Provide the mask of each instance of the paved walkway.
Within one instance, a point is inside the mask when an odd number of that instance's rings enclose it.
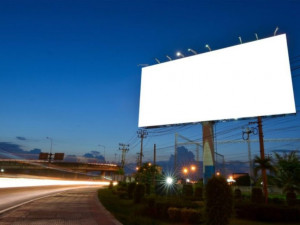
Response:
[[[121,225],[99,202],[97,196],[97,188],[93,187],[94,188],[83,188],[77,189],[55,194],[51,196],[40,199],[24,205],[0,215],[0,224],[3,225]]]

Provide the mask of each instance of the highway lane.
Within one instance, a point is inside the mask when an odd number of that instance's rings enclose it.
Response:
[[[25,187],[3,188],[0,189],[0,213],[2,213],[6,211],[6,210],[32,200],[43,197],[48,196],[52,194],[80,187],[82,186],[64,186],[58,185],[60,186],[45,186]]]
[[[76,225],[121,225],[99,202],[97,196],[97,191],[100,187],[99,186],[87,187],[73,187],[68,188],[68,187],[53,188],[44,187],[48,196],[51,191],[50,196],[44,197],[30,202],[0,214],[0,225],[65,225],[69,224]],[[30,190],[27,187],[25,191],[19,188],[12,191],[1,189],[0,188],[1,196],[5,196],[5,193],[10,195],[14,193],[19,196],[23,194],[39,192],[42,190],[36,187]],[[17,200],[20,197],[16,197]]]

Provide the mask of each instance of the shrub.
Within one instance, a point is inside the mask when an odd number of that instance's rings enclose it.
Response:
[[[263,193],[261,188],[255,187],[253,189],[252,187],[251,200],[254,203],[262,203],[264,202],[264,198]]]
[[[151,187],[149,183],[146,183],[145,186],[145,191],[147,195],[150,195],[150,189]]]
[[[128,196],[129,199],[132,199],[133,197],[134,190],[136,186],[136,183],[134,182],[130,182],[132,183],[129,183],[127,188]]]
[[[196,200],[202,200],[203,198],[203,188],[199,186],[197,186],[196,185],[195,190],[194,196]]]
[[[191,184],[184,184],[183,186],[182,193],[184,197],[192,197],[193,195],[193,188]]]
[[[249,202],[238,202],[235,206],[236,212],[236,216],[241,219],[254,220],[258,221],[271,222],[296,222],[300,221],[300,209],[298,208],[285,206],[283,205],[261,204],[257,204]]]
[[[224,178],[220,176],[215,176],[208,180],[205,190],[206,207],[205,209],[206,221],[208,225],[225,225],[229,224],[229,220],[232,212],[233,202],[233,197],[231,189]]]
[[[234,192],[234,199],[239,200],[241,200],[242,196],[242,193],[240,189],[235,189]]]
[[[134,203],[140,203],[143,198],[145,194],[145,185],[143,184],[137,184],[134,191]]]
[[[170,219],[170,220],[175,221],[179,221],[179,220],[181,216],[181,212],[180,208],[170,207],[169,207],[167,211],[168,215]]]
[[[180,210],[180,214],[181,216],[182,222],[187,223],[193,223],[197,222],[200,214],[199,211],[198,211],[194,209],[190,209],[184,208]]]
[[[296,203],[297,196],[296,195],[294,192],[287,192],[286,195],[286,201],[289,206],[294,206]]]
[[[128,198],[127,197],[127,192],[123,190],[120,190],[116,192],[119,197],[119,198],[124,199]]]

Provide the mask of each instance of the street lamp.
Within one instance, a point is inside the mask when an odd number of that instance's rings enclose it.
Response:
[[[103,145],[99,144],[97,145],[104,148],[104,159],[106,163],[105,152],[105,148],[107,148]]]

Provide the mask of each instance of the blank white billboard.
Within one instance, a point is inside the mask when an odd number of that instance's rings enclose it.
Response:
[[[276,36],[214,51],[188,57],[142,68],[140,100],[139,117],[139,127],[147,127],[207,121],[214,121],[228,119],[232,119],[274,115],[287,114],[296,112],[288,54],[286,34]]]

